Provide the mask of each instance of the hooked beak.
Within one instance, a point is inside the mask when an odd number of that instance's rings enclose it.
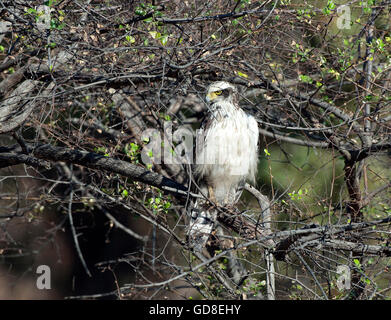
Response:
[[[206,95],[206,100],[208,103],[215,99],[217,96],[215,93],[216,92],[211,92]]]

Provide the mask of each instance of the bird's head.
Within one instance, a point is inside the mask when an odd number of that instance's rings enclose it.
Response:
[[[206,97],[206,101],[213,104],[216,103],[226,102],[233,103],[237,103],[238,97],[238,92],[237,88],[233,85],[227,82],[223,81],[217,81],[219,82],[214,82],[210,84],[207,90]]]

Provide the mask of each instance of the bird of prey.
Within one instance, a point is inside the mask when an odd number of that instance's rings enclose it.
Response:
[[[196,146],[196,160],[194,168],[194,176],[200,191],[206,197],[214,204],[220,206],[233,206],[240,198],[246,180],[254,183],[257,169],[259,132],[257,123],[254,117],[245,113],[238,104],[239,96],[237,88],[233,85],[223,80],[210,84],[207,90],[206,97],[209,107],[207,115],[197,133]],[[218,210],[206,200],[198,199],[190,211],[190,221],[187,232],[190,245],[197,251],[202,251],[215,225]]]

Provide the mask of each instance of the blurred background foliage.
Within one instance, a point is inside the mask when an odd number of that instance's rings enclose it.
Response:
[[[35,91],[25,100],[38,106],[22,127],[21,134],[30,143],[40,142],[84,150],[124,160],[161,173],[182,183],[188,182],[187,170],[162,164],[146,165],[141,160],[141,150],[149,142],[138,134],[147,127],[163,131],[163,122],[172,121],[175,129],[182,125],[197,129],[207,109],[204,100],[205,87],[212,81],[223,79],[235,83],[241,92],[241,107],[257,117],[261,129],[305,142],[328,142],[331,135],[325,131],[315,132],[296,129],[332,127],[333,135],[355,151],[363,147],[357,132],[327,108],[323,109],[308,103],[309,96],[339,108],[360,125],[364,124],[363,105],[370,104],[374,143],[385,142],[390,134],[389,122],[380,122],[391,115],[390,75],[391,55],[390,8],[386,1],[374,0],[357,1],[307,0],[253,1],[248,0],[176,1],[52,1],[44,2],[51,10],[50,29],[41,31],[36,25],[43,15],[38,9],[42,1],[3,1],[1,9],[6,21],[12,25],[0,40],[1,77],[0,92],[5,104],[13,95],[7,80],[21,72],[20,79],[37,81]],[[51,298],[108,291],[108,297],[117,296],[117,287],[129,283],[142,285],[147,281],[161,281],[181,272],[196,260],[188,251],[139,215],[143,214],[170,227],[184,239],[183,201],[154,188],[114,174],[73,166],[76,177],[117,200],[109,201],[92,192],[94,197],[82,190],[72,199],[76,227],[87,263],[94,270],[92,279],[86,276],[75,249],[68,221],[69,178],[64,167],[57,165],[46,172],[28,170],[23,166],[1,169],[1,213],[3,217],[0,260],[12,271],[3,271],[5,284],[13,281],[15,297],[20,298],[24,283],[14,279],[28,279],[31,290],[26,296],[47,297],[33,289],[34,266],[45,261],[58,267],[55,281],[61,290],[53,291]],[[323,148],[295,144],[262,133],[257,188],[272,201],[273,231],[294,230],[310,224],[337,225],[352,222],[345,207],[349,197],[344,173],[346,162],[338,147]],[[348,253],[303,248],[301,256],[289,255],[289,260],[277,262],[277,298],[290,299],[319,298],[325,290],[329,299],[345,299],[347,293],[336,289],[336,265],[346,264],[367,275],[370,289],[365,298],[390,298],[390,259],[376,256],[361,260]],[[164,287],[154,290],[130,288],[122,298],[232,298],[210,270],[202,268],[172,288]],[[391,181],[390,152],[381,152],[365,159],[360,181],[360,189],[364,198]],[[237,252],[256,281],[248,281],[237,295],[266,293],[266,272],[263,247],[255,245]],[[374,197],[362,210],[365,221],[377,220],[391,215],[391,196],[389,187]],[[97,205],[101,205],[125,225],[151,239],[145,246],[120,231]],[[367,230],[353,239],[381,245],[389,244],[389,232],[386,226],[373,235]],[[240,208],[259,217],[259,208],[255,198],[246,193]],[[344,3],[349,9],[350,28],[340,29],[337,10]],[[371,78],[375,84],[365,91],[367,60],[373,63]],[[382,12],[374,20],[374,35],[371,41],[366,38],[369,22],[380,7]],[[16,142],[10,135],[2,134],[0,138],[4,147]],[[227,258],[216,261],[216,270],[227,270]],[[283,89],[281,93],[271,89],[271,84]],[[319,286],[309,270],[319,276]],[[307,99],[298,99],[295,94],[305,94]],[[9,296],[5,288],[0,296]],[[117,203],[128,205],[126,210]]]

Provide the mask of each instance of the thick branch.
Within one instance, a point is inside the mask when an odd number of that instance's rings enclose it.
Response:
[[[23,163],[32,164],[30,165],[38,164],[35,158],[53,161],[61,161],[81,165],[89,168],[101,170],[119,174],[144,183],[173,192],[178,191],[182,191],[181,193],[187,195],[186,187],[160,174],[147,170],[140,166],[135,165],[125,161],[116,159],[91,152],[78,150],[74,150],[67,148],[46,144],[36,146],[30,145],[26,145],[32,156],[23,155],[19,152],[11,153],[0,153],[1,159],[3,160],[2,167]]]
[[[356,243],[340,240],[327,239],[326,241],[319,241],[318,245],[319,244],[324,247],[353,252],[359,254],[367,254],[391,257],[391,247],[387,246],[375,245],[369,245],[361,243]]]
[[[291,249],[293,245],[297,242],[301,245],[323,238],[331,237],[346,232],[357,230],[362,230],[362,229],[376,225],[386,224],[391,222],[391,216],[383,219],[368,222],[364,222],[354,223],[336,226],[332,226],[328,225],[322,227],[314,225],[308,225],[301,229],[295,230],[278,232],[273,234],[274,238],[276,242],[274,253],[275,258],[278,260],[284,260],[285,257]],[[280,242],[276,240],[281,239]]]

